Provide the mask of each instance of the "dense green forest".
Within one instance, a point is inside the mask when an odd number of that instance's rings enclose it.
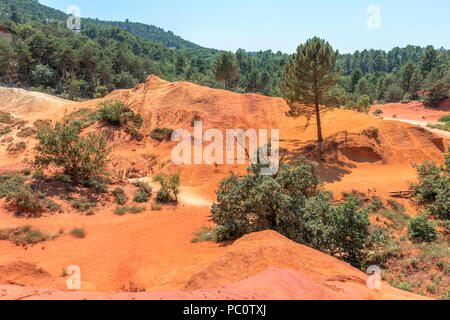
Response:
[[[201,47],[154,26],[131,22],[109,22],[96,19],[82,19],[82,29],[79,33],[67,29],[65,25],[68,16],[63,12],[44,6],[33,0],[3,0],[0,4],[0,24],[12,34],[12,43],[0,38],[0,76],[2,84],[25,87],[54,94],[71,99],[101,96],[117,88],[130,88],[145,80],[149,73],[170,81],[185,80],[215,88],[224,88],[243,93],[250,92],[282,97],[281,83],[284,67],[290,56],[280,52],[275,53],[271,51],[247,52],[241,49],[234,53],[228,53]],[[448,95],[450,80],[450,50],[427,47],[408,46],[404,48],[395,48],[387,52],[380,50],[367,50],[338,56],[337,66],[343,70],[338,86],[343,90],[336,91],[347,108],[358,108],[361,100],[394,102],[421,99],[433,107]]]

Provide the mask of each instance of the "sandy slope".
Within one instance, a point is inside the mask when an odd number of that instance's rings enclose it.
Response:
[[[110,169],[114,172],[131,169],[135,179],[150,177],[161,170],[180,173],[183,185],[180,205],[176,208],[165,207],[163,211],[147,211],[138,215],[115,216],[112,205],[103,206],[94,216],[89,217],[73,212],[27,221],[14,218],[4,207],[4,202],[0,201],[0,228],[30,224],[47,232],[56,232],[62,228],[67,232],[76,227],[84,227],[87,234],[85,239],[76,239],[66,234],[53,241],[27,248],[17,247],[5,241],[0,241],[0,283],[52,288],[47,295],[40,289],[29,288],[17,293],[18,287],[0,287],[0,297],[63,298],[218,298],[344,298],[348,299],[419,298],[385,285],[380,292],[371,292],[365,285],[366,275],[346,264],[308,248],[296,244],[273,232],[265,232],[244,237],[233,244],[192,243],[193,233],[209,223],[209,205],[214,198],[217,183],[232,170],[244,172],[246,166],[230,165],[174,165],[167,162],[175,142],[158,143],[147,136],[143,142],[136,142],[128,135],[115,128],[98,124],[86,131],[105,130],[113,150]],[[379,195],[406,188],[416,175],[410,163],[429,159],[441,161],[445,140],[421,127],[401,122],[380,120],[368,115],[342,110],[335,110],[324,115],[324,133],[332,155],[320,169],[326,188],[339,192],[355,189]],[[280,129],[281,147],[289,160],[305,153],[305,148],[313,142],[316,134],[314,126],[305,126],[307,120],[287,118],[285,114],[287,107],[283,100],[251,94],[242,95],[222,90],[215,90],[184,82],[172,83],[150,76],[146,83],[134,89],[115,91],[104,99],[120,99],[145,118],[143,133],[147,135],[156,127],[184,128],[192,132],[191,121],[195,113],[201,117],[204,129],[216,128],[222,131],[233,128]],[[45,119],[60,120],[69,112],[83,108],[95,108],[100,100],[75,103],[14,89],[0,89],[0,96],[3,100],[0,110],[13,112],[25,120]],[[61,275],[63,268],[76,264],[82,269],[82,291],[99,292],[118,292],[129,286],[131,281],[148,293],[122,295],[81,293],[67,294],[56,290],[64,290],[65,282]],[[32,140],[22,139],[31,145],[24,154],[7,155],[5,145],[0,146],[0,165],[3,170],[19,168],[24,157],[32,157]],[[378,132],[376,139],[368,137],[367,132]],[[149,160],[149,155],[156,156],[157,164]]]

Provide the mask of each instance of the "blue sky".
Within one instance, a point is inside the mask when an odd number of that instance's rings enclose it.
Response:
[[[82,17],[92,17],[104,20],[116,20],[123,21],[128,18],[132,21],[150,24],[172,31],[185,39],[206,47],[234,51],[240,47],[249,51],[270,50],[292,53],[299,44],[316,35],[326,39],[342,53],[365,49],[381,49],[388,50],[396,46],[404,46],[409,44],[425,46],[429,44],[439,47],[450,48],[450,0],[444,0],[370,0],[257,0],[132,0],[128,1],[118,0],[39,0],[43,4],[64,11],[72,4],[80,7]],[[381,29],[368,29],[367,22],[371,15],[367,14],[367,8],[373,4],[381,9]]]

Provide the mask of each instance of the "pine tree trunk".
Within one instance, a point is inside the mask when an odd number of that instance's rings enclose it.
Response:
[[[316,113],[317,126],[318,138],[318,152],[319,160],[320,162],[324,162],[323,153],[323,141],[322,130],[320,114],[320,108],[319,104],[316,103],[315,109]]]
[[[322,130],[320,114],[320,108],[319,104],[316,104],[315,108],[316,114],[317,125],[318,137],[318,142],[321,143],[323,142]]]

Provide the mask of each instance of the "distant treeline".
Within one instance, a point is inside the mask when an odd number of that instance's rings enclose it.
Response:
[[[44,6],[33,0],[6,0],[0,3],[0,25],[10,32],[13,39],[12,43],[0,38],[0,76],[2,83],[31,88],[72,99],[80,97],[91,98],[118,88],[130,88],[145,80],[148,74],[154,74],[169,81],[185,80],[215,88],[227,88],[242,93],[259,93],[272,96],[282,96],[281,83],[284,67],[290,56],[280,52],[275,53],[271,51],[247,52],[241,49],[231,54],[212,49],[204,48],[157,27],[128,21],[122,22],[109,22],[96,19],[82,19],[82,32],[74,32],[64,26],[68,16],[63,12]],[[450,50],[408,46],[404,48],[395,48],[388,52],[380,50],[367,50],[339,56],[337,64],[343,72],[338,86],[344,90],[342,99],[350,108],[362,95],[367,95],[371,101],[383,101],[396,102],[422,98],[423,92],[432,93],[431,105],[447,96],[450,82]],[[231,68],[229,81],[224,82],[217,70],[220,66],[222,76],[227,68]]]

